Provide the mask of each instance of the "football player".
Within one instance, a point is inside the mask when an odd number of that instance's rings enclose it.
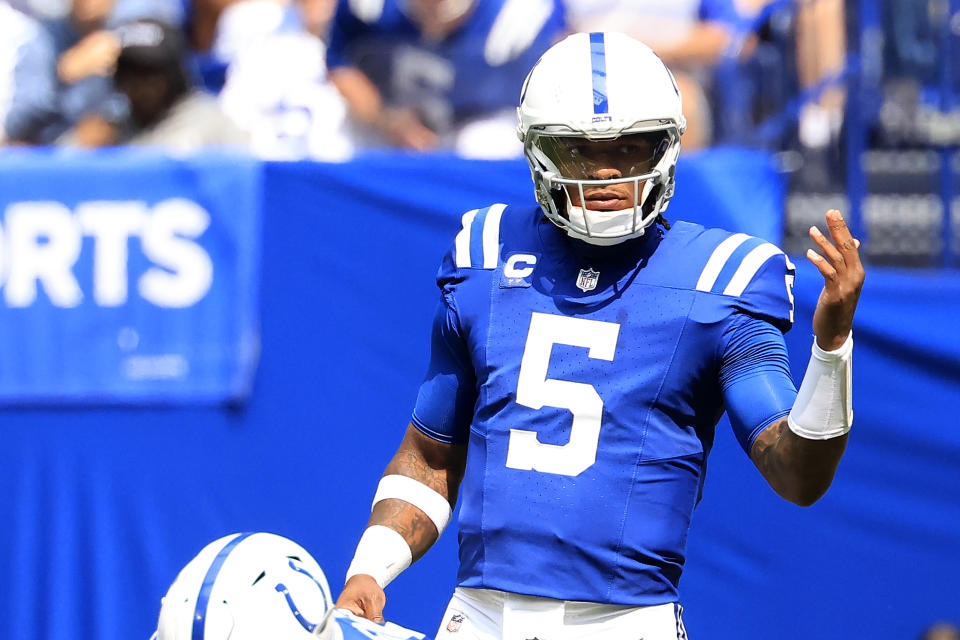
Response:
[[[392,624],[378,625],[343,610],[333,609],[329,586],[322,570],[312,556],[300,545],[279,535],[261,532],[232,534],[211,542],[183,568],[163,599],[157,629],[152,640],[314,640],[318,637],[322,640],[425,640],[423,635]]]
[[[864,275],[855,241],[837,210],[826,213],[829,238],[814,227],[809,231],[820,251],[807,254],[826,282],[814,314],[812,356],[798,392],[791,378],[783,335],[793,322],[793,265],[777,247],[754,237],[665,219],[684,127],[680,96],[669,70],[646,45],[618,33],[573,34],[547,51],[528,75],[519,105],[519,126],[540,206],[493,205],[463,214],[462,227],[439,269],[440,302],[433,326],[431,361],[405,436],[376,491],[370,522],[359,543],[337,605],[372,619],[381,619],[385,585],[430,547],[447,524],[460,493],[458,583],[437,638],[685,638],[677,591],[691,516],[699,498],[716,423],[725,410],[742,447],[777,494],[799,505],[811,505],[829,488],[851,428],[851,326]]]

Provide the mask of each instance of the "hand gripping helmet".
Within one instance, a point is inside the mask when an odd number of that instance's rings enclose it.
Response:
[[[532,174],[538,200],[548,219],[575,237],[593,244],[615,244],[641,235],[666,209],[674,190],[674,175],[680,149],[680,137],[686,128],[679,91],[671,72],[648,46],[622,33],[575,33],[547,50],[526,77],[518,110],[518,130]],[[629,184],[633,191],[633,204],[626,209],[595,210],[584,207],[584,191]]]
[[[163,599],[155,639],[163,640],[316,640],[315,632],[333,607],[330,590],[324,574],[315,560],[299,545],[284,537],[268,533],[245,533],[226,536],[209,544],[183,568]]]

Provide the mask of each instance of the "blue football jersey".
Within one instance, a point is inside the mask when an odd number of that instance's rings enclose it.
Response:
[[[676,601],[689,522],[700,495],[715,426],[728,404],[735,433],[746,450],[763,428],[787,413],[795,396],[781,336],[792,324],[793,265],[776,246],[749,236],[677,221],[669,231],[654,225],[643,237],[613,246],[592,246],[572,238],[543,218],[538,207],[494,206],[467,213],[452,250],[445,256],[438,277],[443,299],[434,330],[432,365],[414,411],[413,425],[442,442],[468,442],[467,465],[461,488],[459,585],[563,599],[644,606]],[[756,325],[774,354],[778,383],[756,385],[758,367],[745,372],[736,363],[758,348],[739,338],[747,326]]]
[[[564,30],[563,12],[558,0],[477,0],[465,22],[444,39],[428,40],[404,10],[405,0],[340,0],[331,29],[327,59],[329,67],[352,66],[360,69],[373,81],[389,104],[414,108],[429,127],[441,133],[471,117],[515,107],[526,75],[546,49],[557,40]]]

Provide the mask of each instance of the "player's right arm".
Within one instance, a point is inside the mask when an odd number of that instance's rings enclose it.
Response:
[[[375,621],[381,621],[385,597],[383,587],[428,550],[436,541],[450,519],[466,464],[467,440],[476,397],[476,380],[467,345],[462,332],[453,294],[446,289],[433,322],[430,360],[427,372],[419,391],[411,422],[399,447],[383,474],[374,497],[371,516],[347,574],[347,582],[336,606]]]
[[[364,537],[375,531],[370,541],[381,548],[366,550],[359,546],[344,589],[335,605],[376,622],[382,622],[385,599],[383,588],[387,582],[412,562],[423,556],[439,537],[442,527],[428,512],[437,510],[439,504],[435,498],[430,505],[431,494],[421,489],[419,497],[412,492],[408,494],[411,501],[400,498],[388,498],[375,502]],[[454,506],[466,461],[466,444],[443,443],[423,434],[411,422],[396,453],[386,469],[381,484],[398,475],[410,479],[444,500],[451,511]],[[402,487],[390,493],[395,495],[404,491]],[[409,488],[418,486],[401,480]],[[422,508],[413,503],[423,500]],[[363,553],[373,553],[364,558]]]

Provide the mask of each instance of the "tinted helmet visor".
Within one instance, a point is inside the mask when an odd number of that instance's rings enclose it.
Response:
[[[615,169],[621,178],[637,177],[649,174],[665,155],[670,143],[670,132],[662,130],[637,133],[625,134],[612,139],[592,140],[584,137],[538,134],[533,142],[556,167],[560,177],[577,180],[597,179],[599,170]]]

